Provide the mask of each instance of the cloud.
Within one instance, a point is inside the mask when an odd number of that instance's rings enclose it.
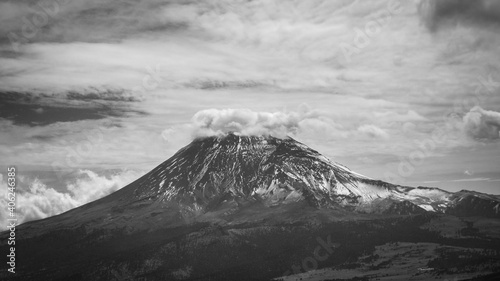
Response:
[[[332,157],[345,156],[345,164],[352,165],[358,157],[367,156],[382,164],[396,155],[405,156],[414,149],[413,140],[426,140],[433,124],[440,124],[443,112],[454,106],[453,101],[464,100],[480,74],[500,64],[491,58],[497,56],[500,39],[495,18],[470,10],[433,11],[433,5],[443,5],[451,9],[456,1],[429,1],[428,21],[438,27],[447,27],[446,22],[460,21],[450,30],[429,34],[429,30],[421,27],[415,1],[291,0],[241,0],[186,1],[172,0],[75,0],[25,1],[0,2],[0,52],[0,91],[57,93],[64,97],[66,103],[81,107],[79,111],[49,103],[29,102],[0,110],[0,115],[10,111],[8,120],[0,120],[0,157],[4,163],[12,163],[35,170],[54,161],[60,162],[69,171],[97,167],[103,169],[125,167],[148,169],[161,162],[191,140],[191,132],[202,130],[189,120],[196,112],[211,108],[249,108],[270,117],[262,124],[244,115],[230,125],[223,120],[221,130],[239,130],[254,134],[271,131],[277,134],[289,134]],[[30,27],[23,18],[33,22],[41,10],[38,3],[45,5],[61,3],[59,11],[21,45],[19,52],[14,52],[8,35],[12,32],[23,38]],[[102,132],[101,142],[92,145],[92,153],[83,153],[75,165],[65,165],[75,151],[85,151],[88,143],[85,133],[105,123],[115,124]],[[282,110],[305,102],[321,112],[308,116],[298,111]],[[343,43],[361,47],[346,64],[341,47]],[[387,11],[388,3],[399,3],[402,9],[385,21],[379,17]],[[496,2],[479,0],[467,5],[485,7]],[[493,97],[484,102],[492,108],[498,108],[499,100]],[[452,146],[448,144],[436,149],[435,155]],[[18,117],[11,115],[22,110],[30,112]],[[136,108],[149,115],[135,114]],[[390,136],[390,146],[384,137]],[[105,89],[119,89],[111,93]],[[105,90],[92,91],[92,87]],[[489,147],[493,153],[497,147]]]
[[[357,130],[362,133],[374,138],[378,138],[387,139],[389,138],[389,134],[387,132],[380,128],[376,126],[372,125],[361,125]]]
[[[44,24],[22,47],[18,58],[2,58],[2,51],[11,50],[10,39],[0,40],[0,64],[11,77],[4,83],[4,87],[51,87],[102,85],[108,84],[130,88],[135,87],[130,82],[141,81],[145,67],[160,63],[165,66],[163,87],[169,83],[180,85],[192,84],[195,88],[214,89],[220,86],[243,88],[258,85],[275,85],[290,88],[321,87],[335,85],[339,64],[334,62],[341,52],[338,45],[342,42],[351,42],[355,34],[353,28],[360,26],[387,9],[388,0],[371,1],[361,4],[357,1],[333,1],[325,0],[303,4],[302,1],[230,1],[224,0],[204,1],[149,0],[131,1],[109,0],[104,2],[95,0],[84,1],[76,0],[60,4],[59,11]],[[25,19],[33,23],[36,15],[43,14],[45,9],[36,5],[29,7],[25,2],[4,4],[2,12],[6,15],[13,14],[17,16],[0,17],[0,34],[14,33],[21,37],[26,26]],[[369,73],[364,73],[363,77],[374,77]],[[47,3],[57,3],[61,0],[54,0]],[[394,52],[387,51],[392,57]]]
[[[419,2],[419,13],[424,23],[430,30],[435,31],[447,21],[452,20],[461,22],[478,24],[489,23],[500,23],[500,2],[493,0],[476,0],[472,1],[462,0],[442,0],[438,1],[434,0],[424,0]]]
[[[373,115],[376,120],[380,122],[388,123],[393,122],[412,122],[427,121],[427,119],[418,113],[412,110],[409,110],[405,113],[401,113],[390,111],[377,112],[373,112]]]
[[[463,124],[464,132],[469,136],[475,139],[490,140],[496,140],[500,138],[500,112],[485,110],[478,106],[474,106],[463,118]]]
[[[350,139],[357,140],[371,138],[388,139],[390,134],[378,126],[371,124],[363,124],[359,126],[347,122],[342,126],[335,121],[334,117],[323,111],[310,109],[307,105],[303,104],[296,111],[276,111],[272,112],[258,111],[254,111],[250,109],[207,109],[196,112],[192,118],[191,124],[168,128],[163,131],[162,136],[165,140],[176,139],[183,139],[178,136],[190,131],[192,137],[200,137],[224,134],[230,132],[243,135],[270,135],[276,137],[282,138],[290,135],[303,140],[313,140],[322,139],[325,141],[345,139]]]
[[[112,116],[129,116],[132,114],[146,114],[142,111],[136,110],[131,106],[130,102],[137,101],[136,97],[130,95],[121,90],[92,88],[79,91],[74,90],[60,93],[39,93],[35,92],[31,93],[10,91],[0,91],[0,118],[2,118],[14,121],[14,124],[34,126],[44,126],[59,122],[69,122],[90,119],[90,120],[101,119]]]
[[[102,176],[90,170],[80,170],[77,179],[72,182],[67,183],[67,191],[59,191],[51,187],[36,179],[31,182],[27,190],[20,189],[21,184],[25,184],[27,179],[18,178],[18,187],[16,190],[16,216],[18,224],[33,220],[41,219],[59,214],[87,203],[103,197],[123,187],[127,184],[138,178],[142,174],[131,170],[127,170],[107,176]],[[4,175],[0,174],[0,230],[5,229],[6,221],[8,217],[7,208],[8,204],[7,197],[7,182]]]
[[[490,178],[471,178],[467,179],[462,179],[452,180],[452,182],[468,182],[485,181],[490,181]]]
[[[197,112],[192,119],[195,129],[195,136],[201,136],[223,134],[229,132],[239,133],[245,135],[272,135],[278,137],[284,137],[288,134],[297,132],[299,128],[299,122],[307,118],[306,114],[294,112],[257,112],[247,109],[208,109]]]
[[[40,107],[36,109],[33,110],[38,114],[42,114],[44,111],[44,109]]]
[[[167,17],[163,11],[173,9],[173,1],[154,0],[150,1],[129,1],[115,0],[101,1],[91,0],[87,1],[75,0],[71,1],[63,0],[53,0],[51,1],[37,1],[32,4],[19,1],[8,3],[0,3],[1,27],[2,34],[9,34],[10,38],[22,38],[21,40],[40,42],[102,42],[117,41],[129,35],[141,32],[145,34],[152,31],[171,32],[188,27],[187,23],[179,19],[180,15],[176,17]],[[180,7],[174,10],[179,11]]]

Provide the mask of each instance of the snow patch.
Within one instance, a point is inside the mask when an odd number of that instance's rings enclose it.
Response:
[[[435,212],[435,210],[431,205],[425,204],[419,204],[421,205],[417,205],[427,211],[434,212]]]

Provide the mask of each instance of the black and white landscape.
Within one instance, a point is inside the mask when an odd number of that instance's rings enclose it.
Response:
[[[225,0],[203,1],[161,0],[20,0],[0,2],[0,228],[1,280],[496,280],[500,278],[500,23],[500,0],[424,0],[411,1],[305,0]]]
[[[500,264],[500,197],[471,191],[449,192],[437,188],[400,186],[362,176],[337,163],[332,162],[318,152],[291,138],[280,139],[272,137],[241,136],[230,133],[222,136],[200,138],[183,148],[172,157],[129,185],[103,198],[53,217],[23,224],[18,227],[18,275],[13,280],[122,280],[267,280],[280,277],[285,280],[343,280],[400,279],[425,280],[480,277],[489,276],[478,280],[495,280]],[[4,272],[3,278],[13,277]],[[1,239],[8,240],[5,233]]]

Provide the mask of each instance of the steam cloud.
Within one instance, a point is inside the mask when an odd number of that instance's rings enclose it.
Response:
[[[467,135],[476,139],[496,140],[500,138],[500,112],[492,111],[485,110],[478,106],[476,106],[469,111],[463,118],[464,124],[464,130]]]
[[[209,109],[200,111],[195,114],[192,119],[194,130],[194,136],[199,137],[224,134],[230,132],[243,135],[271,135],[282,139],[288,135],[299,135],[303,137],[309,137],[313,136],[322,137],[327,139],[338,138],[357,137],[380,138],[386,139],[390,137],[386,131],[374,125],[366,124],[359,127],[346,128],[337,124],[332,118],[319,111],[312,110],[303,105],[298,111],[282,112],[258,112],[247,109]],[[171,130],[166,130],[165,134],[172,134]]]
[[[193,117],[193,123],[196,127],[195,136],[202,136],[222,134],[232,132],[247,135],[272,135],[278,137],[284,137],[288,134],[297,132],[299,126],[299,122],[307,118],[306,113],[289,112],[257,112],[246,109],[209,109],[197,112]]]
[[[139,177],[139,173],[132,171],[125,171],[119,174],[108,176],[100,176],[94,172],[89,170],[80,170],[78,179],[74,182],[67,184],[67,192],[61,192],[49,187],[37,179],[32,182],[27,191],[16,190],[16,216],[18,224],[33,220],[41,219],[59,214],[105,196],[121,188]],[[0,206],[5,206],[0,209],[0,230],[4,230],[7,225],[7,220],[9,217],[6,206],[8,205],[7,196],[7,182],[1,173],[0,175]]]

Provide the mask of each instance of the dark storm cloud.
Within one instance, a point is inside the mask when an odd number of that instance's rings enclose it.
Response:
[[[0,92],[0,117],[12,121],[17,125],[43,126],[58,122],[71,122],[83,120],[92,120],[103,119],[109,117],[121,117],[130,114],[146,114],[143,112],[132,108],[124,102],[134,101],[134,98],[126,96],[123,91],[117,91],[107,90],[100,92],[95,90],[90,92],[77,92],[73,91],[66,93],[66,97],[60,95],[56,96],[49,94],[39,93],[41,94],[12,92]]]
[[[475,24],[481,25],[488,24],[500,24],[500,2],[495,0],[476,0],[472,1],[468,0],[424,0],[420,2],[419,11],[422,18],[425,24],[431,31],[435,31],[447,23],[448,23]]]

